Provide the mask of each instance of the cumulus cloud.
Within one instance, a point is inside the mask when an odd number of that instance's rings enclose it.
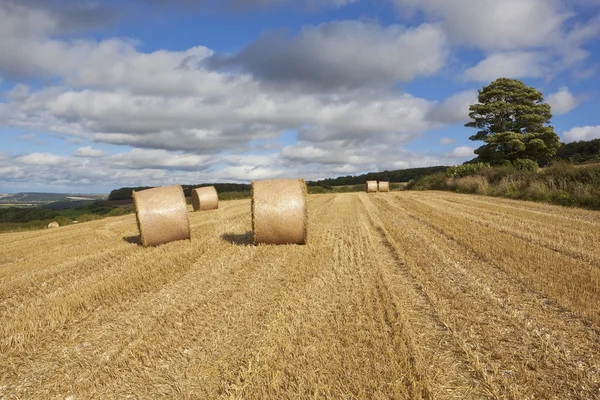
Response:
[[[576,141],[599,139],[600,137],[600,125],[595,126],[591,126],[575,127],[563,133],[564,142],[568,143]]]
[[[287,37],[281,32],[268,32],[236,54],[230,55],[219,54],[210,58],[208,64],[213,68],[237,68],[248,72],[262,80],[287,84],[292,83],[307,84],[319,89],[344,88],[352,88],[380,84],[389,84],[398,81],[411,81],[414,77],[432,75],[443,67],[447,53],[444,36],[438,26],[425,24],[415,28],[407,28],[397,25],[383,27],[377,24],[358,21],[339,21],[304,27],[295,37]]]
[[[439,142],[442,145],[448,145],[452,144],[456,142],[454,139],[447,137],[442,137]]]
[[[478,92],[475,90],[467,90],[455,94],[444,100],[441,104],[437,104],[431,108],[428,114],[428,117],[433,120],[445,123],[452,123],[467,122],[469,119],[468,115],[470,105],[478,103]]]
[[[455,148],[450,152],[446,154],[446,156],[451,157],[464,158],[469,157],[473,157],[474,155],[474,148],[467,146],[459,146]]]
[[[465,70],[464,77],[468,80],[486,82],[492,81],[500,77],[519,78],[535,78],[540,77],[545,73],[544,62],[547,58],[544,53],[529,51],[518,51],[512,52],[493,53],[480,62],[475,66]]]
[[[87,147],[82,147],[77,149],[74,154],[75,157],[86,157],[97,158],[105,156],[106,154],[103,150],[94,149],[90,146],[85,146]]]
[[[15,160],[18,164],[36,166],[65,166],[71,164],[71,160],[67,157],[57,155],[45,152],[37,152],[29,154],[16,157]]]
[[[569,90],[568,87],[561,87],[558,91],[547,96],[546,100],[548,104],[550,104],[553,115],[560,115],[565,114],[569,112],[574,109],[578,105],[578,101]]]
[[[456,43],[491,51],[505,51],[542,46],[552,46],[560,37],[563,24],[572,14],[565,12],[559,0],[524,0],[512,1],[480,0],[476,1],[468,0],[394,0],[395,4],[403,11],[422,11],[428,20],[440,21],[452,40]]]
[[[154,150],[134,149],[127,153],[122,153],[109,157],[107,164],[112,167],[131,169],[169,169],[195,171],[206,171],[209,167],[210,157],[200,155],[170,152],[166,150]]]
[[[508,1],[484,0],[477,1],[467,0],[393,0],[402,15],[413,15],[421,12],[427,22],[439,23],[453,44],[483,50],[486,54],[486,60],[465,75],[470,79],[483,81],[492,80],[500,76],[519,78],[544,76],[551,77],[558,72],[581,65],[590,55],[584,48],[585,43],[597,37],[600,32],[600,16],[572,22],[573,17],[577,15],[574,8],[597,0],[580,0],[578,4],[561,0],[530,0]],[[498,74],[504,67],[508,67],[507,72]]]

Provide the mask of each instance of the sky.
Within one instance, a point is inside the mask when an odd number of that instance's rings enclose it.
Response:
[[[227,182],[249,183],[253,179],[300,178],[311,180],[370,172],[426,166],[459,164],[474,157],[473,150],[483,143],[468,140],[476,129],[467,128],[469,105],[477,102],[477,91],[499,77],[517,78],[540,91],[553,110],[552,124],[563,142],[600,138],[600,0],[130,0],[0,0],[0,194],[21,192],[106,193],[120,187]]]

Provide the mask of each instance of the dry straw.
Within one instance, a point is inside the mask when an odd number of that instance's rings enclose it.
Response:
[[[54,221],[53,221],[49,223],[47,227],[50,228],[58,228],[60,226],[58,222]]]
[[[190,239],[190,229],[186,201],[182,187],[178,185],[174,185],[133,192],[133,198],[136,211],[136,216],[142,244],[145,246],[154,246],[167,243],[172,241]]]
[[[252,198],[251,202],[253,239],[254,244],[305,244],[307,240],[308,217],[307,212],[307,189],[304,179],[276,179],[274,180],[266,180],[252,181]]]
[[[378,187],[378,191],[381,192],[388,192],[390,191],[389,186],[389,182],[387,181],[379,181]]]
[[[367,193],[377,192],[378,190],[378,188],[377,181],[366,181],[366,189]]]
[[[198,211],[211,210],[218,209],[218,195],[216,190],[214,186],[204,187],[193,189],[191,195],[192,199],[192,203],[194,211]]]

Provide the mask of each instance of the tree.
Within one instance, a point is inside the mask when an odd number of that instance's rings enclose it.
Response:
[[[553,127],[548,125],[552,116],[550,105],[543,102],[542,93],[518,80],[505,78],[500,78],[478,91],[478,98],[479,104],[470,105],[469,117],[473,120],[464,126],[480,129],[477,133],[468,139],[475,141],[485,141],[484,145],[475,150],[477,161],[498,165],[507,161],[513,162],[519,159],[529,159],[537,162],[541,159],[553,157],[556,153],[560,146],[560,140]]]

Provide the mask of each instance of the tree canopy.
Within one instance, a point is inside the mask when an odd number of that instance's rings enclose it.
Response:
[[[519,159],[527,159],[537,161],[543,158],[549,158],[555,155],[560,146],[560,140],[553,127],[549,125],[552,116],[550,104],[544,103],[542,93],[518,80],[505,78],[499,78],[478,91],[478,104],[471,104],[469,116],[472,120],[464,126],[480,129],[477,133],[468,139],[475,141],[482,141],[486,143],[474,151],[479,161],[486,162],[493,164],[501,164],[507,162],[513,162]]]

